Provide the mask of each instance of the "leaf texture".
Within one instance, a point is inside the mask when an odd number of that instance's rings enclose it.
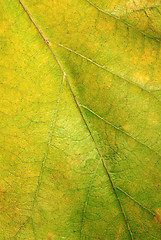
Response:
[[[1,24],[2,60],[0,112],[1,116],[0,129],[1,166],[0,175],[0,220],[1,224],[0,239],[26,239],[33,240],[37,239],[58,240],[62,239],[71,240],[83,239],[122,240],[146,240],[161,239],[161,166],[160,162],[161,154],[161,60],[160,35],[161,23],[160,10],[161,2],[157,0],[153,1],[132,1],[64,0],[60,1],[56,0],[41,1],[33,0],[1,0]]]

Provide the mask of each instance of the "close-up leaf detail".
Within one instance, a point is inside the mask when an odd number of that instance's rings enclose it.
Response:
[[[161,240],[161,234],[161,55],[161,0],[17,0],[0,0],[1,24],[0,36],[1,40],[0,125],[0,240],[123,240]]]

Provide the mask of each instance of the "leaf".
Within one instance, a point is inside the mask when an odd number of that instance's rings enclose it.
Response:
[[[1,138],[0,223],[1,221],[0,239],[52,239],[57,240],[61,239],[74,240],[80,239],[125,240],[130,239],[145,240],[160,239],[161,235],[161,166],[160,162],[161,154],[161,110],[160,106],[161,96],[161,80],[160,33],[161,21],[159,9],[160,1],[127,1],[106,1],[68,0],[64,1],[52,0],[45,1],[27,0],[17,1],[1,0],[2,58],[3,62],[1,77],[1,121],[0,126]]]
[[[154,1],[149,1],[145,0],[141,1],[119,1],[121,2],[113,1],[112,3],[108,1],[103,0],[105,1],[91,0],[93,1],[87,0],[91,5],[103,13],[106,14],[123,22],[123,23],[131,28],[135,28],[139,31],[145,33],[143,34],[147,36],[159,40],[161,36],[160,26],[161,24],[161,16],[160,18],[161,10],[161,2],[156,0]]]

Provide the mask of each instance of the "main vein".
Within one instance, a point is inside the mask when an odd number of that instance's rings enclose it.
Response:
[[[48,40],[43,33],[35,21],[32,17],[28,10],[22,1],[23,0],[19,0],[20,3],[26,12],[28,16],[37,29],[40,34],[48,46],[55,58],[67,81],[74,99],[80,113],[85,124],[92,138],[98,152],[101,158],[102,162],[103,165],[105,169],[112,187],[112,188],[117,200],[120,207],[121,212],[125,221],[131,240],[133,240],[133,236],[125,213],[123,207],[119,198],[114,184],[107,167],[101,152],[98,146],[93,134],[81,109],[81,107],[74,93],[73,89],[69,80],[62,66],[53,49],[50,45]],[[42,163],[42,167],[44,164],[44,162],[46,158],[44,156],[44,159]],[[38,190],[36,190],[35,195],[36,198],[37,194]],[[42,173],[40,171],[40,176],[42,176]],[[39,179],[38,181],[38,187],[39,185]],[[35,206],[35,203],[32,204]],[[50,143],[51,140],[49,140],[49,142]],[[52,137],[50,138],[52,139]],[[48,143],[48,147],[49,145]],[[40,178],[41,180],[41,177]],[[35,202],[35,199],[34,201]]]

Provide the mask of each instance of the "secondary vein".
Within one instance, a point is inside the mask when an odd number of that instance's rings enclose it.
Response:
[[[156,151],[152,148],[144,143],[140,141],[136,138],[131,135],[122,129],[113,124],[102,117],[98,114],[92,110],[90,109],[86,106],[80,104],[80,106],[85,109],[86,109],[98,118],[100,119],[112,127],[121,132],[135,141],[140,144],[152,151],[161,158],[161,154],[160,156],[159,152]]]
[[[131,240],[133,240],[133,236],[128,222],[127,219],[125,212],[122,205],[117,193],[116,189],[107,167],[101,152],[98,146],[93,134],[92,133],[90,128],[84,116],[79,103],[74,93],[73,89],[69,80],[60,62],[55,53],[50,45],[48,40],[43,33],[37,24],[34,20],[29,12],[26,7],[21,0],[19,0],[20,3],[28,15],[28,16],[37,29],[40,34],[46,43],[53,54],[59,66],[63,73],[66,78],[67,81],[74,99],[80,113],[80,116],[81,114],[83,120],[86,125],[89,132],[92,138],[94,143],[95,143],[96,148],[101,158],[102,162],[103,165],[105,169],[112,187],[112,188],[117,200],[120,207],[121,212],[125,221]]]
[[[86,1],[92,6],[96,9],[104,14],[105,14],[121,22],[129,27],[134,29],[135,30],[139,32],[145,36],[149,38],[154,40],[155,41],[160,42],[160,39],[159,38],[155,38],[150,36],[147,34],[136,28],[131,24],[130,24],[124,20],[120,18],[115,15],[105,11],[96,6],[96,5],[89,0],[84,0]]]
[[[135,82],[129,80],[123,76],[120,75],[110,69],[106,68],[106,67],[101,65],[87,57],[67,47],[61,44],[56,42],[49,39],[47,39],[47,41],[59,46],[79,56],[82,58],[83,58],[88,61],[100,68],[101,68],[107,72],[120,78],[120,79],[125,81],[132,85],[133,85],[139,88],[145,92],[147,92],[150,96],[155,98],[159,103],[160,105],[161,101],[152,93],[153,91],[154,90],[149,90],[146,88]]]

